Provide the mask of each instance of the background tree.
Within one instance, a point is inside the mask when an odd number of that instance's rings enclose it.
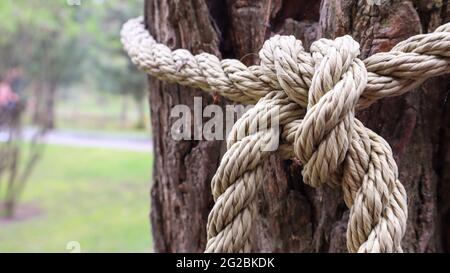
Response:
[[[82,6],[69,6],[65,0],[43,2],[36,0],[9,0],[0,2],[0,17],[5,21],[0,26],[0,77],[12,71],[19,70],[21,75],[12,83],[14,91],[19,97],[21,107],[10,113],[2,112],[2,116],[6,121],[0,127],[0,136],[5,136],[5,141],[0,141],[0,204],[0,215],[12,216],[18,199],[35,164],[42,154],[43,145],[38,145],[46,131],[57,126],[55,116],[58,97],[84,88],[91,92],[119,94],[126,94],[133,97],[141,108],[145,91],[145,77],[130,65],[121,48],[121,44],[117,37],[120,26],[126,18],[136,15],[141,7],[138,1],[131,3],[127,1],[83,1]],[[20,142],[21,130],[25,126],[38,127],[29,146]],[[138,122],[143,128],[143,117]]]
[[[257,53],[266,39],[275,34],[293,34],[307,46],[320,37],[333,38],[346,34],[352,35],[361,45],[362,58],[381,51],[388,51],[397,43],[413,35],[432,31],[439,25],[448,21],[450,8],[445,0],[426,1],[404,0],[378,1],[372,4],[363,0],[263,0],[259,1],[243,0],[216,1],[212,0],[175,1],[170,0],[146,0],[145,13],[149,30],[157,40],[173,48],[186,48],[196,54],[205,51],[223,58],[237,58],[249,65],[258,62]],[[383,99],[357,115],[362,122],[386,139],[392,147],[400,170],[400,178],[408,193],[409,219],[403,246],[404,251],[425,252],[449,251],[450,247],[450,201],[447,197],[450,189],[450,109],[447,99],[449,88],[449,76],[429,80],[416,90],[400,97]],[[193,96],[202,96],[205,103],[213,103],[212,98],[198,90],[158,81],[150,77],[150,104],[155,146],[154,183],[151,196],[152,202],[151,218],[155,251],[163,252],[203,251],[206,243],[206,222],[208,213],[213,204],[209,184],[224,151],[224,143],[219,141],[174,141],[169,134],[172,121],[169,110],[177,104],[193,105]],[[252,235],[253,250],[267,252],[345,252],[345,232],[348,219],[348,212],[339,189],[322,188],[314,189],[304,185],[301,176],[301,167],[295,161],[281,161],[276,154],[268,158],[262,189],[258,197],[259,211]],[[220,105],[228,103],[222,99]]]
[[[139,72],[124,53],[120,42],[117,38],[117,29],[119,29],[125,20],[129,18],[131,14],[138,14],[140,6],[135,4],[131,5],[128,1],[111,1],[101,4],[107,7],[100,11],[96,10],[95,16],[90,18],[98,21],[93,28],[89,30],[89,35],[96,38],[93,42],[95,46],[89,49],[91,57],[86,60],[88,66],[97,68],[89,75],[87,75],[88,79],[98,90],[119,95],[123,98],[122,115],[122,119],[126,120],[129,107],[128,102],[130,96],[133,100],[135,105],[131,106],[138,108],[139,117],[136,123],[136,127],[141,128],[145,128],[145,120],[144,103],[146,95],[146,80],[142,73]]]
[[[3,1],[1,7],[2,17],[9,22],[1,26],[3,35],[0,41],[2,59],[7,60],[0,66],[0,71],[14,67],[20,67],[24,76],[23,88],[18,90],[24,99],[29,98],[34,106],[33,117],[35,122],[43,124],[49,128],[54,127],[55,98],[57,89],[63,86],[67,86],[80,78],[81,69],[73,69],[81,66],[82,56],[87,46],[80,37],[81,27],[76,11],[56,1],[44,5],[39,1],[20,1]],[[24,91],[32,90],[28,93]]]

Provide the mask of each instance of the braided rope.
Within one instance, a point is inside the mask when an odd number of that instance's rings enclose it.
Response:
[[[157,43],[145,28],[141,17],[129,21],[124,25],[121,34],[123,46],[134,63],[141,69],[159,79],[199,88],[209,92],[215,91],[231,100],[247,104],[256,103],[255,107],[246,112],[235,124],[227,140],[227,150],[212,181],[212,188],[215,204],[208,218],[206,252],[250,252],[250,233],[256,210],[255,197],[261,184],[264,159],[271,153],[262,149],[272,138],[281,138],[282,144],[277,151],[285,158],[297,158],[303,166],[303,181],[315,188],[324,184],[342,186],[345,204],[350,208],[350,217],[347,230],[347,246],[350,252],[402,252],[401,241],[406,229],[407,205],[405,189],[398,179],[398,170],[389,144],[355,118],[355,110],[367,107],[380,98],[400,95],[419,85],[428,78],[450,72],[450,24],[443,25],[431,33],[414,36],[398,44],[390,51],[372,55],[363,61],[358,59],[360,45],[347,35],[333,40],[321,39],[311,44],[310,53],[305,51],[300,41],[291,36],[275,36],[266,41],[259,54],[262,64],[248,67],[239,61],[232,59],[219,60],[216,56],[205,53],[193,56],[189,51],[182,49],[171,51],[167,46]],[[259,125],[268,123],[268,113],[277,112],[280,130],[262,129]]]

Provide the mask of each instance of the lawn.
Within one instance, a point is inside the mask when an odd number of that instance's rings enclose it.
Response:
[[[149,209],[149,193],[152,156],[148,154],[104,149],[82,148],[48,145],[44,152],[44,156],[35,169],[22,196],[18,219],[13,221],[0,220],[0,252],[68,252],[66,247],[69,241],[78,241],[82,252],[150,252],[152,243],[148,217]],[[20,212],[25,215],[20,218]]]

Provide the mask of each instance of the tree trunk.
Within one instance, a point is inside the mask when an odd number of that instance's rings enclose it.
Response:
[[[48,83],[44,81],[37,83],[33,93],[32,118],[34,124],[38,124],[44,128],[49,129],[55,129],[55,104],[57,89],[56,84],[52,83]]]
[[[193,0],[183,1],[161,0],[147,0],[145,8],[146,20],[149,29],[156,39],[172,48],[185,48],[195,53],[208,52],[223,58],[238,58],[248,65],[258,63],[257,53],[266,39],[275,34],[291,34],[302,40],[307,48],[315,40],[322,37],[333,38],[346,34],[352,35],[361,45],[362,59],[379,51],[388,51],[397,43],[415,34],[429,32],[448,20],[450,8],[447,0],[394,0],[388,1],[318,0]],[[400,172],[400,179],[407,189],[409,210],[408,225],[402,248],[407,252],[439,252],[450,250],[450,168],[450,107],[446,100],[450,84],[449,77],[439,77],[428,81],[419,88],[400,97],[383,99],[358,115],[362,122],[385,138],[393,148]],[[213,204],[210,189],[210,182],[225,150],[223,141],[174,141],[169,132],[174,120],[169,117],[173,105],[184,104],[192,108],[195,96],[202,96],[204,105],[213,103],[213,99],[204,92],[163,82],[150,78],[150,101],[155,150],[154,179],[151,197],[152,201],[151,218],[155,252],[200,252],[205,248],[207,215]],[[265,166],[265,178],[258,198],[259,214],[255,222],[252,243],[254,252],[346,252],[345,235],[349,211],[345,205],[339,188],[310,188],[302,182],[300,165],[291,161],[283,161],[276,155],[272,155]],[[219,105],[223,106],[230,103],[222,98]]]
[[[120,114],[120,122],[122,127],[126,129],[128,117],[129,101],[129,96],[126,94],[121,94],[121,102],[122,102]]]

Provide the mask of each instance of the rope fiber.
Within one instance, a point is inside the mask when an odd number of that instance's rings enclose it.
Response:
[[[207,229],[208,240],[205,252],[251,252],[250,234],[257,209],[255,198],[263,179],[263,162],[273,151],[265,151],[264,147],[272,138],[280,138],[282,143],[277,151],[285,158],[295,158],[301,162],[303,181],[314,188],[325,184],[342,188],[345,203],[350,209],[347,233],[347,247],[350,252],[402,252],[401,241],[405,233],[407,216],[407,197],[405,189],[398,179],[398,170],[390,146],[383,138],[364,126],[355,116],[355,111],[369,106],[379,99],[403,94],[423,83],[426,79],[450,72],[450,24],[442,25],[432,33],[417,35],[399,43],[390,51],[375,54],[363,60],[359,59],[359,44],[347,35],[334,40],[322,39],[315,41],[307,52],[295,37],[275,35],[266,41],[259,53],[261,64],[248,67],[238,60],[230,59],[219,60],[216,56],[206,53],[195,55],[184,49],[171,50],[166,46],[156,42],[144,26],[143,17],[128,20],[122,28],[121,37],[124,48],[134,64],[147,73],[162,80],[202,89],[208,92],[217,92],[230,100],[246,104],[257,104],[239,119],[233,127],[227,140],[227,150],[212,181],[212,192],[215,203],[209,215]],[[279,130],[268,130],[266,126],[257,126],[267,124],[268,112],[278,113]]]

